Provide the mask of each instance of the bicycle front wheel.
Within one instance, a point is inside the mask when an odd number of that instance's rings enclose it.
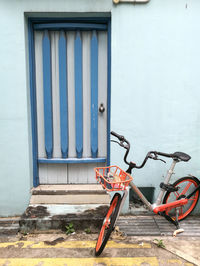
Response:
[[[196,187],[200,184],[200,182],[197,178],[193,177],[185,177],[178,179],[173,185],[174,187],[178,187],[178,190],[174,192],[167,192],[163,200],[163,204],[172,202],[179,199],[186,198],[189,194],[193,192]],[[194,209],[198,201],[199,197],[199,190],[197,190],[189,199],[187,204],[180,207],[179,208],[179,214],[178,219],[179,221],[185,219]],[[177,210],[173,209],[169,211],[165,211],[167,212],[165,213],[173,218],[175,218],[175,213],[176,211]]]
[[[99,256],[102,252],[105,247],[108,240],[114,228],[116,219],[117,219],[118,214],[121,202],[122,199],[120,194],[118,193],[116,193],[113,197],[108,211],[106,216],[105,217],[99,234],[95,250],[95,256]]]

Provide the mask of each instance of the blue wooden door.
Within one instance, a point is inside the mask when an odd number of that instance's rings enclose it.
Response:
[[[109,108],[108,99],[108,37],[107,26],[103,24],[95,25],[85,28],[84,24],[78,24],[75,23],[63,26],[39,24],[35,26],[34,33],[35,81],[35,85],[36,103],[35,104],[37,132],[37,160],[39,180],[39,184],[84,183],[95,183],[94,173],[93,168],[98,165],[104,166],[108,159],[108,112]],[[99,109],[101,103],[106,110],[100,113]]]

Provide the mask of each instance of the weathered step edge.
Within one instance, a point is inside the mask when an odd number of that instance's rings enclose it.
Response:
[[[95,217],[91,218],[91,215],[88,215],[88,217],[60,217],[54,218],[56,217],[42,218],[33,218],[21,219],[19,223],[20,225],[20,232],[23,233],[30,233],[45,232],[55,230],[60,230],[64,232],[66,232],[66,226],[70,223],[72,223],[75,230],[76,231],[81,231],[90,228],[93,233],[98,231],[102,224],[103,218],[104,217]]]
[[[62,213],[51,211],[48,206],[40,205],[33,206],[28,207],[22,216],[19,222],[20,226],[20,229],[22,233],[41,231],[55,230],[59,230],[66,231],[66,227],[69,223],[73,223],[75,230],[84,230],[89,227],[94,229],[93,231],[98,229],[101,225],[104,217],[109,209],[108,205],[99,205],[98,207],[94,208],[87,209],[81,212],[70,212]]]
[[[103,195],[107,194],[104,192],[106,191],[100,190],[95,191],[95,194],[94,191],[88,190],[81,190],[83,191],[77,190],[33,190],[32,193],[32,195],[83,195],[87,194],[92,195],[92,194],[99,195]]]
[[[0,218],[0,226],[5,226],[18,225],[20,220],[20,217],[16,218],[10,217],[6,218]]]
[[[70,204],[74,205],[87,204],[109,204],[110,200],[110,196],[107,194],[95,194],[91,193],[93,194],[81,194],[81,198],[79,194],[73,195],[75,194],[61,195],[32,195],[30,200],[30,204]]]
[[[1,235],[6,236],[11,235],[15,235],[20,231],[20,227],[19,226],[15,228],[11,227],[0,227],[0,236],[3,236]]]

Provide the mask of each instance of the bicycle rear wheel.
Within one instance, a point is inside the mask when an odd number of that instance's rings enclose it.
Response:
[[[108,211],[105,217],[99,234],[95,250],[95,256],[99,256],[102,252],[105,247],[108,240],[114,228],[116,219],[118,215],[119,210],[122,198],[120,194],[118,193],[116,193],[113,197]]]
[[[178,200],[182,198],[186,198],[200,183],[200,182],[197,178],[187,176],[189,177],[184,177],[179,179],[175,182],[174,182],[173,186],[179,188],[178,191],[172,192],[167,192],[163,200],[163,204],[172,202],[176,200]],[[199,190],[197,190],[189,199],[187,204],[180,207],[179,208],[179,214],[178,219],[179,221],[185,219],[194,209],[198,201],[199,197]],[[173,218],[175,218],[175,209],[168,211],[165,213]]]

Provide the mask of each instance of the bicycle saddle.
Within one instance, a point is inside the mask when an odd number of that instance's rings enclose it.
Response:
[[[176,152],[172,154],[172,156],[175,160],[176,158],[182,161],[185,161],[186,162],[190,160],[191,158],[188,154],[181,152]]]

